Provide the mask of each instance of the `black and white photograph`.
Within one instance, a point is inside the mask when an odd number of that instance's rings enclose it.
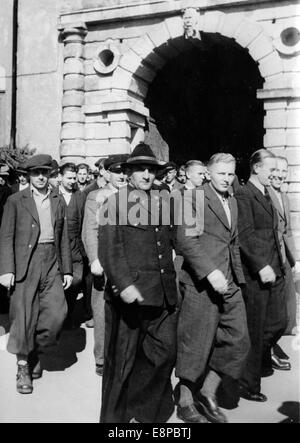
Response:
[[[183,441],[196,439],[198,424],[300,423],[300,0],[0,0],[0,423],[55,423],[100,424],[100,434],[106,438],[140,440],[179,438]]]

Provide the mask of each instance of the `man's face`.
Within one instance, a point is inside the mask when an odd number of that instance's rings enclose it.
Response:
[[[139,190],[147,191],[150,190],[153,184],[155,178],[156,172],[156,168],[153,166],[145,164],[146,165],[142,164],[140,165],[136,165],[130,168],[129,177],[130,182],[132,186]]]
[[[268,158],[264,158],[262,162],[255,165],[255,170],[258,179],[262,186],[270,186],[273,175],[277,169],[277,165],[276,158],[266,157]]]
[[[204,166],[198,165],[194,165],[189,168],[187,172],[187,177],[195,187],[201,186],[203,184],[205,177],[206,172],[206,168]]]
[[[87,183],[88,173],[88,172],[86,168],[81,168],[83,169],[79,169],[77,175],[77,179],[80,184],[82,184],[82,185]]]
[[[175,178],[177,173],[176,169],[170,169],[172,170],[168,170],[166,174],[166,178],[165,180],[167,184],[173,183],[172,182]]]
[[[215,190],[222,194],[227,193],[229,188],[232,184],[234,180],[235,176],[235,162],[224,163],[226,162],[219,162],[215,163],[209,167],[209,171],[210,175],[211,183]]]
[[[48,185],[49,175],[49,170],[41,168],[42,169],[36,169],[29,172],[30,183],[37,189],[41,191],[46,189]]]
[[[58,173],[54,175],[49,178],[49,183],[53,188],[57,188],[61,182],[61,178]]]
[[[19,183],[22,185],[26,185],[28,182],[27,175],[22,173],[19,173],[18,176]]]
[[[114,168],[112,167],[109,172],[110,174],[109,183],[110,181],[111,185],[118,189],[119,188],[126,185],[127,181],[127,176],[124,172],[122,168]]]
[[[62,178],[61,183],[65,190],[69,191],[70,192],[73,190],[76,182],[76,172],[74,172],[66,170],[62,176]]]
[[[110,180],[110,175],[109,171],[108,171],[103,167],[102,166],[99,170],[99,176],[104,178],[107,181],[105,182],[109,182]]]
[[[4,184],[6,183],[4,178],[0,176],[0,185],[2,186],[6,185]]]
[[[186,172],[183,170],[179,170],[179,171],[177,175],[177,179],[181,184],[185,184],[186,182]]]
[[[288,174],[288,165],[286,161],[281,159],[277,159],[277,167],[276,171],[273,172],[273,176],[271,180],[271,183],[272,187],[278,191],[282,190],[281,189],[282,184],[286,181]]]

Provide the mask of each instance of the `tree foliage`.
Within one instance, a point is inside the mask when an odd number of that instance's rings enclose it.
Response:
[[[15,169],[19,163],[23,163],[24,162],[35,153],[36,149],[32,148],[30,148],[28,144],[21,148],[17,147],[15,148],[10,145],[6,145],[2,147],[0,147],[0,163],[6,164],[8,166],[12,169]]]

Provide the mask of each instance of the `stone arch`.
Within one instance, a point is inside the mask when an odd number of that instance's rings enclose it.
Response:
[[[144,100],[147,94],[148,87],[158,72],[170,58],[178,55],[185,50],[188,42],[184,37],[183,22],[180,16],[165,19],[159,24],[154,26],[149,32],[138,39],[121,58],[118,68],[114,72],[112,80],[112,90],[126,90],[128,95],[139,100]],[[217,11],[218,12],[208,12],[200,16],[200,31],[210,33],[218,33],[223,36],[234,39],[238,44],[248,50],[254,61],[258,63],[258,68],[265,81],[265,86],[283,74],[283,64],[271,38],[266,34],[262,25],[245,17],[232,15]]]

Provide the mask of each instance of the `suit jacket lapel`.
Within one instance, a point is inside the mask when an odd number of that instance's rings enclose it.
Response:
[[[285,220],[285,215],[284,210],[281,205],[279,200],[275,192],[272,188],[273,187],[269,187],[268,190],[273,204],[276,209],[281,217],[282,218]],[[283,202],[283,199],[282,200]]]
[[[23,204],[26,209],[37,223],[39,224],[39,218],[35,202],[31,192],[31,190],[29,186],[24,192],[23,197]]]
[[[244,186],[247,186],[252,192],[255,196],[256,199],[264,208],[272,217],[273,215],[272,205],[267,201],[267,200],[260,190],[254,185],[250,182],[249,182]]]
[[[282,193],[282,199],[284,210],[284,216],[287,223],[288,226],[290,223],[290,219],[289,206],[288,197],[286,193]]]
[[[49,198],[50,198],[51,212],[52,222],[53,228],[55,225],[57,208],[59,203],[60,198],[58,194],[51,191]]]
[[[229,206],[231,214],[231,231],[233,234],[236,230],[238,218],[238,209],[236,200],[231,195],[228,200],[229,202]]]
[[[206,199],[207,198],[209,201],[209,205],[211,209],[215,214],[228,230],[231,230],[226,214],[221,202],[215,192],[211,188],[209,184],[204,186]]]

